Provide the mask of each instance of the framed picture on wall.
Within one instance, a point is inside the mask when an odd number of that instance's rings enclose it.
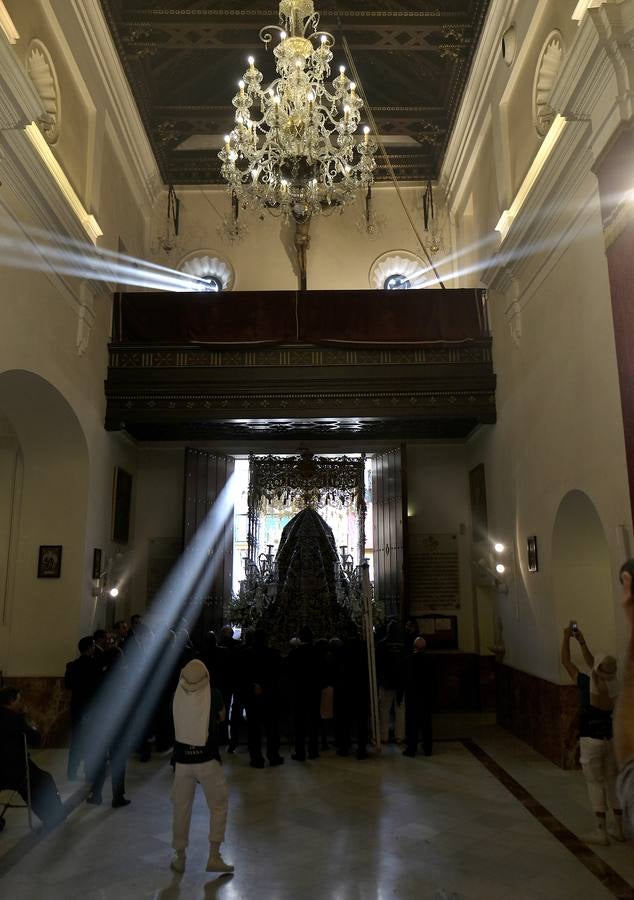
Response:
[[[527,539],[527,546],[528,568],[529,572],[538,572],[538,561],[537,538],[536,536],[529,536]]]
[[[132,475],[120,467],[115,467],[113,489],[112,536],[112,540],[117,543],[127,544],[129,537],[129,532],[132,492]]]
[[[61,574],[62,545],[40,545],[39,550],[37,576],[39,578],[60,578]]]
[[[102,572],[101,568],[102,552],[101,548],[94,548],[93,553],[92,576],[92,580],[99,580]]]

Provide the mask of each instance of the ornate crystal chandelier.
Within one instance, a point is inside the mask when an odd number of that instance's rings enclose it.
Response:
[[[367,187],[373,182],[374,158],[377,146],[366,126],[360,139],[356,135],[363,103],[353,82],[348,79],[343,65],[329,88],[325,83],[329,79],[334,39],[331,34],[318,30],[319,16],[314,10],[313,0],[281,0],[279,6],[280,26],[268,26],[260,30],[260,38],[267,49],[275,34],[281,39],[273,50],[278,77],[267,87],[262,87],[263,76],[252,57],[234,98],[235,126],[218,155],[222,162],[222,174],[242,208],[265,209],[303,223],[315,214],[345,205],[353,200],[359,187]]]

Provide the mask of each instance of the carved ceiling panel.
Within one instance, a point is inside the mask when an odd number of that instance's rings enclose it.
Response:
[[[234,120],[231,99],[250,52],[257,56],[257,66],[271,81],[274,71],[272,54],[265,51],[257,36],[261,26],[277,21],[277,3],[255,4],[246,0],[180,0],[179,4],[158,0],[100,0],[165,182],[176,184],[221,183],[218,137],[230,131]],[[389,139],[386,147],[399,180],[424,180],[437,177],[490,0],[327,0],[316,0],[322,27],[336,35],[334,64],[343,60],[342,37],[347,39],[380,133]],[[377,181],[389,178],[385,163],[378,157]]]

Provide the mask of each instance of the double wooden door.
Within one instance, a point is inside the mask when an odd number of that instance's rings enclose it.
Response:
[[[405,450],[404,445],[375,455],[372,459],[373,526],[374,552],[374,592],[376,600],[385,613],[386,618],[404,619],[408,612],[406,592],[407,588],[406,567],[407,516]]]
[[[229,505],[224,515],[224,520],[217,524],[207,538],[208,517],[234,472],[235,462],[233,458],[196,448],[186,448],[183,529],[183,547],[189,546],[196,536],[208,545],[201,548],[201,566],[190,596],[190,609],[196,612],[200,609],[193,627],[195,639],[199,639],[211,629],[217,629],[224,623],[227,606],[231,596],[233,560],[233,507]]]

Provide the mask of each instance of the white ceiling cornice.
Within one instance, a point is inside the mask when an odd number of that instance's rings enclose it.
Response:
[[[116,134],[122,145],[123,154],[142,189],[150,208],[154,204],[163,184],[155,157],[102,10],[99,0],[70,0],[90,52],[94,65],[110,104],[110,118]]]
[[[471,156],[473,142],[481,132],[480,126],[490,101],[490,89],[501,53],[501,41],[507,27],[512,22],[517,0],[491,0],[491,2],[473,61],[458,113],[445,154],[438,182],[445,187],[448,198],[453,196],[461,179],[462,171]]]

